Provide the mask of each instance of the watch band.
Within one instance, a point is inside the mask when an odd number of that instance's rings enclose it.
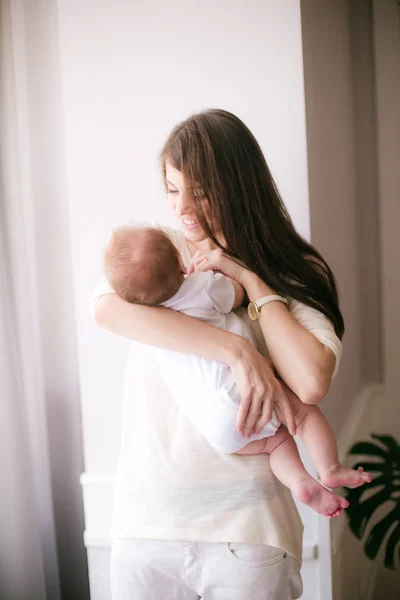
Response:
[[[248,313],[251,320],[259,320],[260,316],[260,310],[262,306],[266,304],[274,301],[278,301],[284,303],[287,307],[288,303],[287,298],[277,295],[269,295],[259,299],[255,301],[250,302],[248,306]]]
[[[285,297],[277,295],[270,295],[261,298],[255,302],[257,305],[259,309],[264,305],[270,302],[277,301],[283,302],[286,306],[288,304],[288,300]]]

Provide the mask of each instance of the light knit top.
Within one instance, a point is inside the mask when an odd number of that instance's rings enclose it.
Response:
[[[127,363],[122,418],[122,435],[115,486],[111,538],[170,539],[205,542],[234,542],[267,544],[284,549],[301,563],[303,525],[289,490],[279,482],[270,471],[268,455],[244,456],[217,453],[180,411],[161,377],[150,346],[132,340]],[[334,352],[336,359],[335,376],[341,354],[341,344],[330,321],[322,313],[290,298],[288,306],[292,316]],[[190,263],[190,255],[183,231],[162,227],[180,251],[185,267]],[[258,322],[250,322],[245,309],[241,308],[236,312],[251,325],[260,352],[269,358],[265,342]],[[91,305],[92,311],[100,296],[114,292],[109,283],[104,279],[93,293]]]

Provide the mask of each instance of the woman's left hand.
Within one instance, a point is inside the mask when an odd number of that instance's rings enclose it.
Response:
[[[248,270],[223,253],[221,249],[218,248],[211,251],[197,251],[193,257],[188,267],[187,272],[188,275],[196,271],[207,271],[209,270],[218,271],[230,278],[235,280],[243,285],[243,276]]]

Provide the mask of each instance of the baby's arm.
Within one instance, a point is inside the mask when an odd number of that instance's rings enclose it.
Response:
[[[227,314],[234,309],[238,308],[242,305],[244,297],[244,290],[243,286],[233,279],[217,271],[215,271],[209,280],[207,286],[207,291],[211,304],[218,312]]]
[[[232,308],[233,309],[239,308],[243,303],[244,297],[244,289],[242,285],[235,280],[225,276],[225,278],[229,280],[232,284],[234,288],[235,292],[235,297],[234,302]]]

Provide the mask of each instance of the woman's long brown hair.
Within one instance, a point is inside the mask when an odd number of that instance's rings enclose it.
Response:
[[[183,174],[186,184],[193,188],[195,208],[200,224],[211,240],[228,254],[242,261],[277,293],[289,296],[324,313],[333,324],[339,339],[344,335],[344,323],[338,304],[338,294],[334,276],[329,266],[317,250],[297,233],[277,189],[259,145],[250,131],[238,117],[226,111],[215,109],[196,114],[179,124],[171,133],[162,151],[161,156],[165,176],[166,161]],[[226,242],[226,248],[219,243],[210,227],[210,223],[220,223],[220,230]],[[209,203],[211,214],[208,222],[203,211],[205,199]]]

